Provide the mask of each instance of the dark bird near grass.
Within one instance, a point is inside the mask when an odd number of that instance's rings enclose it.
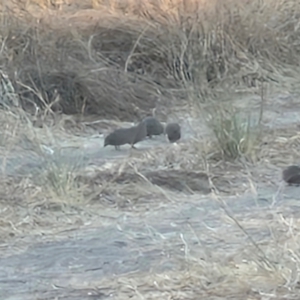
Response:
[[[283,180],[290,185],[300,185],[300,167],[295,165],[292,165],[283,170],[282,175]]]
[[[167,134],[168,140],[172,143],[176,142],[177,141],[181,138],[181,129],[179,124],[177,123],[170,123],[166,125],[165,132]]]
[[[159,135],[163,134],[164,130],[164,126],[154,117],[149,116],[149,117],[144,118],[143,121],[146,122],[147,130],[147,136],[150,138],[152,138],[153,135]]]
[[[105,139],[104,143],[104,147],[108,146],[109,145],[115,146],[115,150],[119,150],[121,145],[129,144],[133,148],[135,148],[134,145],[139,142],[146,138],[147,134],[147,129],[146,122],[142,121],[140,123],[135,126],[128,128],[123,128],[117,129],[108,135]]]

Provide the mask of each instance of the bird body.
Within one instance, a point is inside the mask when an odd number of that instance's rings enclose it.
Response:
[[[284,181],[290,185],[292,184],[299,185],[300,185],[300,167],[295,165],[292,165],[283,170],[282,175]]]
[[[164,126],[154,117],[149,116],[149,117],[144,118],[143,120],[146,124],[147,130],[147,136],[149,136],[149,138],[152,138],[153,135],[161,135],[164,131]]]
[[[177,141],[181,138],[181,129],[179,124],[177,123],[170,123],[166,125],[165,132],[167,134],[168,140],[172,143],[176,142]]]
[[[142,121],[138,124],[134,126],[127,128],[121,128],[117,129],[105,137],[104,146],[110,145],[115,146],[116,150],[120,149],[121,144],[122,145],[129,144],[133,149],[135,144],[141,141],[146,137],[147,133],[146,123]]]
[[[133,145],[145,139],[147,135],[147,126],[146,122],[142,120],[138,125],[134,126],[135,128],[136,133],[135,134]]]

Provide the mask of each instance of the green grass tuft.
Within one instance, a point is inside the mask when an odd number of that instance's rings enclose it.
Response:
[[[242,157],[248,159],[252,158],[255,153],[258,144],[260,139],[259,120],[250,114],[247,116],[242,116],[239,112],[232,110],[230,112],[226,112],[221,109],[217,109],[214,114],[214,117],[208,122],[209,126],[212,130],[216,138],[218,146],[221,151],[223,155],[224,159],[231,160],[235,160]]]

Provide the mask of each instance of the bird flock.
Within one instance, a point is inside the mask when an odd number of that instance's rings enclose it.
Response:
[[[170,123],[165,126],[154,117],[146,117],[136,125],[131,127],[125,128],[120,128],[115,130],[106,136],[104,143],[104,147],[109,145],[114,146],[116,150],[120,150],[121,145],[129,144],[133,149],[135,144],[143,140],[147,137],[152,138],[152,136],[164,134],[166,135],[170,143],[177,142],[181,137],[181,126],[177,123]],[[282,179],[289,185],[295,185],[300,186],[300,167],[296,165],[292,165],[282,170]]]
[[[120,146],[128,144],[133,148],[135,148],[135,144],[142,141],[147,137],[152,138],[152,136],[164,134],[166,135],[170,143],[173,143],[177,141],[181,138],[181,126],[177,123],[170,123],[165,126],[154,117],[146,117],[136,125],[131,127],[125,128],[120,128],[115,130],[106,136],[104,143],[104,147],[109,145],[114,146],[116,150],[120,150]]]

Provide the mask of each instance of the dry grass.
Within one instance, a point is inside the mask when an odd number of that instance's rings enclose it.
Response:
[[[1,168],[0,196],[1,238],[6,241],[26,235],[29,242],[43,232],[50,240],[64,230],[75,230],[87,224],[100,227],[109,224],[120,224],[116,220],[123,214],[130,217],[128,223],[134,230],[127,233],[133,244],[139,239],[141,220],[150,227],[167,228],[182,217],[189,231],[181,230],[173,240],[158,231],[154,239],[139,251],[150,255],[151,251],[170,251],[173,255],[175,267],[168,271],[153,267],[153,272],[141,270],[138,274],[128,274],[82,286],[78,283],[70,288],[96,294],[113,294],[116,299],[196,299],[200,298],[219,299],[263,299],[297,298],[298,289],[299,235],[297,228],[299,216],[283,205],[271,206],[267,210],[239,211],[234,215],[227,208],[225,199],[231,195],[241,195],[247,192],[258,198],[259,188],[277,187],[281,168],[300,159],[298,128],[268,130],[261,125],[264,100],[253,125],[251,115],[241,116],[232,102],[228,103],[227,99],[239,95],[258,93],[266,86],[276,91],[283,89],[297,92],[299,60],[299,20],[300,4],[294,0],[239,1],[235,0],[219,1],[114,1],[31,0],[3,3],[0,24],[1,45],[0,50],[1,82],[0,139]],[[111,160],[104,156],[87,159],[92,143],[91,135],[97,131],[106,132],[103,128],[92,129],[92,120],[105,119],[103,127],[107,127],[108,120],[133,122],[150,113],[155,106],[158,118],[165,122],[180,113],[187,112],[197,118],[211,114],[212,118],[206,123],[217,139],[186,139],[180,144],[132,152],[125,158]],[[194,205],[201,213],[203,220],[195,220],[197,227],[178,213]],[[218,220],[221,225],[216,229],[208,225],[210,218]],[[193,239],[197,240],[201,247],[193,247]],[[221,244],[211,243],[213,238]],[[279,190],[272,197],[276,200]],[[208,214],[200,210],[208,208]]]
[[[110,1],[106,4],[99,2],[96,10],[83,9],[78,13],[74,11],[58,12],[46,18],[40,18],[38,23],[10,14],[12,9],[6,8],[6,13],[2,18],[1,34],[4,38],[0,62],[3,68],[9,71],[10,77],[20,95],[23,106],[29,106],[28,101],[33,101],[42,108],[54,101],[56,92],[60,95],[59,107],[66,113],[94,113],[102,117],[126,119],[131,121],[160,103],[173,107],[177,101],[185,105],[208,101],[212,98],[219,98],[227,89],[243,90],[260,86],[260,82],[268,82],[280,87],[291,84],[295,79],[299,48],[297,44],[298,29],[297,16],[300,7],[292,1],[267,1],[263,4],[258,1],[247,3],[227,0],[207,3],[199,1],[170,2],[166,1],[151,1],[144,3],[131,1],[120,8],[118,2]],[[91,20],[88,24],[84,21],[90,16]]]
[[[256,156],[256,153],[260,145],[261,126],[259,117],[254,114],[250,114],[242,116],[240,112],[236,111],[233,107],[224,108],[224,105],[213,106],[213,111],[210,118],[207,122],[209,127],[211,128],[216,138],[220,152],[221,152],[224,159],[235,160],[239,158],[244,158],[248,160]]]

